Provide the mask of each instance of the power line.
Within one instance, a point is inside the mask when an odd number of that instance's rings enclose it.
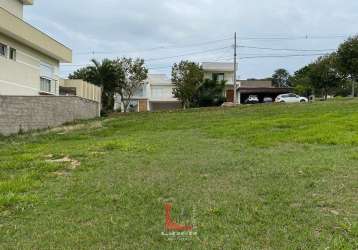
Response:
[[[248,59],[265,58],[281,58],[298,57],[304,57],[317,56],[321,56],[326,54],[293,54],[291,55],[265,55],[261,56],[243,57],[238,58],[241,59]],[[227,60],[234,59],[231,57],[222,57],[224,58],[219,58],[212,62],[218,62],[223,60]],[[171,66],[160,66],[156,67],[150,67],[147,69],[156,69],[171,68]]]
[[[321,56],[325,55],[325,53],[305,54],[294,54],[282,55],[268,54],[264,55],[256,54],[244,54],[244,53],[240,55],[254,55],[252,56],[239,57],[239,59],[247,59],[266,58],[278,58],[297,57],[316,56]],[[71,65],[61,65],[61,67],[79,67],[90,66],[90,64],[75,64]],[[230,57],[223,57],[218,59],[222,60],[228,60],[233,59]],[[174,56],[169,58],[157,58],[158,60],[174,58],[179,57],[181,56],[179,55],[178,56]],[[150,60],[145,60],[145,62],[150,61],[154,61],[154,59]],[[200,59],[203,60],[212,60],[209,58],[205,59]],[[185,54],[188,55],[192,55],[195,53],[190,53],[192,54]],[[181,55],[182,56],[184,56],[185,55]]]
[[[271,58],[281,58],[300,57],[304,57],[321,56],[326,55],[322,53],[318,53],[316,54],[302,54],[282,55],[271,55],[273,54],[267,55],[248,56],[246,57],[239,57],[240,60],[251,59]],[[200,59],[203,60],[210,60],[213,62],[226,61],[234,59],[231,57],[222,57],[212,60],[210,58],[208,59]],[[171,68],[171,66],[154,66],[152,67],[148,67],[149,70],[154,69],[160,69],[167,68]],[[91,66],[88,64],[81,64],[79,65],[61,65],[63,66],[82,67],[87,66]],[[242,54],[240,55],[244,55],[246,54]],[[69,71],[71,70],[69,69],[68,69]]]
[[[204,45],[217,43],[225,41],[231,40],[231,38],[225,38],[223,39],[211,40],[204,42],[187,44],[179,45],[175,45],[161,46],[144,49],[142,49],[130,51],[114,52],[115,51],[108,52],[110,51],[105,52],[97,51],[93,51],[76,53],[74,54],[78,55],[87,55],[94,54],[92,55],[99,54],[130,54],[139,52],[143,52],[159,50],[170,49],[181,48],[192,47],[196,47]]]
[[[144,58],[145,62],[152,61],[158,61],[163,60],[176,58],[181,57],[194,55],[205,54],[209,52],[213,52],[217,51],[218,52],[231,48],[231,46],[227,46],[225,47],[224,47],[212,49],[201,51],[192,52],[179,55],[175,55],[166,57],[162,57],[145,59]],[[88,64],[63,64],[65,65],[61,65],[61,67],[76,67],[91,66]]]
[[[301,54],[285,55],[270,55],[264,56],[266,55],[260,56],[244,57],[239,58],[241,59],[251,59],[268,58],[281,58],[298,57],[303,57],[318,56],[322,56],[327,54]]]
[[[286,55],[266,54],[248,54],[242,53],[239,55],[246,56],[244,57],[239,57],[239,59],[246,59],[265,58],[277,58],[294,57],[313,56],[321,56],[326,55],[322,53],[312,54],[304,54]],[[89,64],[75,64],[69,65],[64,64],[66,65],[61,65],[61,67],[79,67],[92,66]],[[219,60],[231,60],[234,58],[226,56],[224,57],[219,57]],[[207,60],[211,60],[211,56],[210,58],[205,57],[207,58],[202,58],[199,60],[203,61]],[[145,60],[146,63],[149,60]],[[178,57],[180,56],[175,56],[175,58]]]
[[[231,57],[225,56],[227,57],[221,57],[214,59],[208,59],[212,62],[218,62],[231,60],[234,59],[230,56]],[[172,65],[160,66],[159,65],[157,66],[148,67],[149,70],[154,69],[159,69],[172,68]],[[205,61],[205,59],[202,60]]]
[[[240,60],[255,59],[277,58],[282,58],[299,57],[303,57],[322,56],[326,54],[320,54],[316,53],[318,54],[301,54],[283,55],[263,55],[259,56],[241,57],[239,58]],[[155,66],[149,67],[146,69],[151,70],[170,69],[172,68],[172,65],[169,65],[165,66]],[[231,60],[234,58],[230,57],[223,57],[215,60],[210,60],[213,62],[218,62]],[[82,66],[90,66],[87,64],[85,65],[79,65]],[[72,72],[74,70],[67,70]]]
[[[337,49],[296,49],[278,48],[262,47],[252,46],[240,45],[237,47],[242,48],[255,49],[264,50],[281,51],[288,51],[305,52],[324,52],[322,51],[332,52],[336,50]]]
[[[335,50],[333,49],[302,49],[280,48],[262,47],[254,46],[240,45],[236,47],[242,48],[255,49],[261,50],[282,51],[308,52],[330,52]],[[210,52],[220,51],[232,48],[232,46],[226,46],[224,47],[205,50],[186,53],[178,55],[145,59],[146,62],[151,61],[157,61],[176,58],[181,57],[187,57],[187,56],[203,54]],[[241,53],[241,55],[248,55],[248,56],[239,58],[242,59],[269,58],[279,58],[292,57],[315,56],[320,56],[325,54],[311,54],[279,55],[274,55],[249,54]],[[185,47],[196,46],[213,43],[217,42],[226,41],[233,38],[224,38],[226,39],[215,40],[199,43],[184,45]],[[62,67],[79,67],[90,66],[90,64],[74,64],[70,65],[62,65]],[[169,48],[170,46],[165,47],[161,47],[153,48],[151,49],[158,49]],[[328,38],[326,37],[318,37],[321,38]],[[173,49],[176,46],[172,46]],[[249,55],[254,55],[250,57]]]
[[[200,54],[204,54],[210,52],[224,50],[230,48],[231,48],[231,46],[228,46],[220,48],[206,50],[202,51],[193,52],[179,55],[175,55],[166,57],[152,58],[147,59],[144,61],[155,61],[169,59],[180,57],[194,55]]]
[[[325,36],[314,36],[304,35],[306,36],[288,37],[240,37],[237,39],[242,40],[315,40],[328,39],[326,40],[333,39],[337,39],[346,38],[350,36],[343,35],[339,35]]]
[[[305,52],[332,52],[336,50],[334,49],[295,49],[281,48],[261,47],[254,46],[238,45],[237,47],[241,48],[256,49],[263,50],[282,51],[286,51]],[[164,57],[153,58],[145,59],[145,61],[156,61],[170,59],[186,56],[201,54],[216,51],[224,50],[230,48],[231,48],[231,46],[227,46],[225,47],[212,49],[201,51],[193,52],[177,55],[170,56]],[[74,65],[63,65],[61,66],[70,67],[76,67],[87,66],[85,65],[78,65],[72,64]],[[246,54],[241,54],[244,55]]]
[[[232,60],[232,57],[226,56],[227,57],[222,56],[224,57],[212,58],[203,58],[199,60],[201,61],[210,60],[212,62],[216,62]],[[168,69],[172,67],[172,64],[166,66],[162,66],[160,65],[147,67],[147,69],[151,70],[154,69]],[[88,64],[83,64],[79,65],[63,65],[60,67],[65,66],[82,67],[87,66],[91,66]],[[60,70],[62,71],[71,72],[74,70],[72,69],[68,69],[64,70]]]
[[[222,39],[210,40],[204,42],[190,43],[189,44],[160,46],[149,48],[135,50],[129,51],[92,51],[73,53],[76,55],[83,55],[116,54],[131,54],[140,52],[144,52],[160,50],[171,49],[177,49],[189,47],[196,47],[204,45],[211,44],[232,40],[233,39],[229,37],[227,37]],[[239,36],[237,40],[302,40],[331,39],[335,39],[346,38],[350,35],[343,35],[321,36],[314,36],[306,35],[304,36],[300,36],[294,37],[296,36],[288,37],[290,36],[282,37],[261,37]]]

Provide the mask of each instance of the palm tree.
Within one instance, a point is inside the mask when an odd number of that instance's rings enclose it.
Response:
[[[114,105],[114,97],[117,85],[121,76],[117,67],[114,61],[105,58],[102,62],[92,59],[91,62],[93,65],[80,69],[69,75],[69,79],[81,79],[87,81],[96,85],[102,88],[102,112],[109,112],[113,111]]]

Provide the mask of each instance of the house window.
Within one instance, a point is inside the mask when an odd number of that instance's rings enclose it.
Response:
[[[0,56],[7,57],[7,45],[0,43]]]
[[[51,91],[51,80],[41,77],[40,80],[40,90],[46,92],[50,93]]]
[[[57,91],[57,80],[56,82],[55,77],[54,73],[55,71],[54,67],[48,64],[44,63],[41,62],[40,67],[40,91],[51,93],[55,94]]]
[[[223,73],[213,73],[213,80],[216,81],[221,82],[219,81],[224,81],[225,79],[225,74]]]
[[[10,48],[10,54],[9,55],[10,59],[16,61],[16,49],[12,48]]]
[[[139,87],[134,93],[134,96],[137,97],[144,97],[144,86]]]

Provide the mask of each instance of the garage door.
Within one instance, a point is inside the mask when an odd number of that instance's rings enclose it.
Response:
[[[151,103],[151,111],[159,111],[174,110],[179,109],[181,108],[181,104],[178,102],[158,102],[156,103]]]

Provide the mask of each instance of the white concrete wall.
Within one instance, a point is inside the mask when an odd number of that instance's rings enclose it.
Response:
[[[166,75],[162,74],[152,74],[148,75],[148,87],[147,96],[149,100],[164,101],[177,101],[173,94],[174,85],[172,85],[171,79],[169,79]]]
[[[51,68],[51,78],[53,86],[57,85],[55,90],[53,87],[53,94],[59,95],[59,77],[58,73],[59,69],[59,62],[25,45],[24,45],[5,35],[0,33],[0,43],[7,45],[8,49],[7,57],[0,56],[0,95],[39,95],[40,89],[40,77],[44,74],[41,70],[41,65],[45,65]],[[11,47],[16,49],[16,61],[10,60],[9,55],[10,46]]]
[[[151,94],[150,99],[160,100],[161,99],[167,100],[170,99],[174,99],[173,90],[174,86],[169,85],[152,85],[151,88]]]
[[[18,0],[0,0],[0,7],[4,8],[5,9],[14,15],[22,19],[23,17],[23,4]]]

